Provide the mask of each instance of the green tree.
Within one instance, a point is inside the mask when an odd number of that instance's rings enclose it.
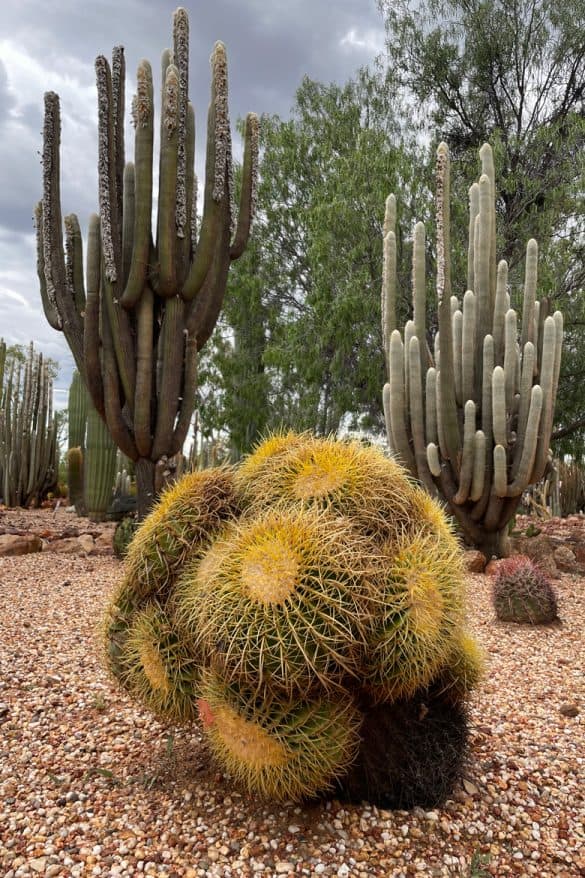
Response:
[[[380,427],[382,422],[380,392],[383,381],[383,359],[380,333],[381,233],[385,198],[392,188],[408,189],[409,197],[403,207],[402,227],[409,227],[413,203],[425,190],[425,179],[417,172],[411,142],[401,134],[397,118],[398,108],[387,78],[380,70],[362,70],[345,85],[324,85],[305,78],[297,92],[291,120],[264,117],[261,128],[262,157],[260,170],[259,209],[254,248],[239,268],[231,289],[239,289],[237,302],[227,314],[237,346],[239,332],[248,342],[248,354],[255,356],[258,397],[267,402],[265,425],[272,428],[281,424],[326,434],[342,427]],[[264,342],[262,362],[256,356]],[[245,318],[237,310],[249,308]]]
[[[540,248],[540,288],[566,316],[566,339],[563,370],[557,406],[557,417],[565,444],[560,449],[582,452],[585,444],[583,413],[585,393],[575,391],[585,378],[584,311],[583,307],[585,220],[583,200],[585,188],[585,5],[579,0],[560,3],[542,0],[378,0],[387,25],[387,64],[395,73],[408,100],[432,139],[446,139],[454,159],[454,171],[461,181],[469,178],[476,164],[477,148],[487,139],[495,150],[496,176],[501,193],[498,203],[498,251],[510,264],[513,302],[519,291],[518,282],[526,239],[536,237]],[[462,270],[464,255],[462,247],[454,256],[455,281]],[[460,183],[460,204],[466,199]],[[453,220],[463,222],[464,211]],[[464,280],[456,291],[463,291]]]

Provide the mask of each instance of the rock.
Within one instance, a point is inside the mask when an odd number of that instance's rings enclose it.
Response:
[[[81,555],[85,556],[92,552],[94,545],[94,541],[90,534],[83,534],[78,537],[63,538],[53,541],[47,545],[47,551],[71,555]]]
[[[496,575],[501,564],[503,559],[492,559],[486,566],[484,572],[485,573],[490,576],[494,576]]]
[[[484,554],[479,551],[471,549],[465,551],[465,562],[467,571],[471,573],[482,573],[486,567],[487,560]]]
[[[575,553],[567,546],[563,545],[555,549],[554,554],[554,560],[558,568],[563,571],[568,572],[574,571],[577,566],[577,561]]]
[[[541,568],[544,573],[554,578],[558,578],[558,570],[554,558],[554,551],[555,547],[553,541],[543,533],[539,533],[537,536],[529,537],[524,536],[520,537],[516,537],[511,540],[513,554],[520,554],[528,557]]]
[[[92,555],[106,555],[113,554],[113,531],[109,531],[103,533],[96,537],[93,548],[91,552]]]
[[[136,511],[137,507],[137,500],[135,496],[127,495],[123,495],[114,499],[108,510],[108,519],[111,520],[118,521],[127,515]]]
[[[574,703],[562,703],[558,711],[564,716],[568,717],[573,718],[579,715],[579,710],[578,706]]]
[[[5,534],[0,537],[0,556],[17,556],[42,551],[42,540],[36,535],[15,535]]]
[[[46,867],[46,862],[47,862],[45,857],[38,858],[32,858],[28,861],[28,865],[35,873],[44,874]]]

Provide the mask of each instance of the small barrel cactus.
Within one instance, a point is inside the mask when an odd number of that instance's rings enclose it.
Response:
[[[365,798],[385,807],[433,806],[446,798],[460,774],[467,742],[467,697],[479,678],[481,658],[473,640],[465,631],[464,600],[465,575],[459,547],[440,505],[414,484],[395,461],[363,443],[284,433],[267,438],[238,468],[222,467],[192,473],[167,490],[130,543],[123,579],[111,599],[105,622],[105,643],[109,668],[128,693],[157,715],[174,722],[198,721],[210,751],[220,768],[251,792],[279,800],[312,798],[330,792],[356,801]]]
[[[523,623],[534,625],[554,622],[558,617],[557,599],[553,588],[541,569],[526,556],[514,556],[501,562],[493,583],[493,603],[497,618],[501,621]]]

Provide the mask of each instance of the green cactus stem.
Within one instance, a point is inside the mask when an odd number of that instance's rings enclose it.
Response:
[[[382,326],[389,379],[382,392],[388,439],[392,451],[432,495],[441,494],[459,523],[466,539],[490,556],[507,553],[507,525],[516,510],[522,492],[545,475],[550,464],[549,449],[560,366],[564,322],[559,311],[550,316],[548,300],[536,300],[538,248],[534,239],[527,244],[521,329],[508,293],[508,267],[505,261],[496,262],[495,174],[492,150],[486,143],[480,150],[482,177],[469,189],[469,231],[467,279],[462,301],[451,295],[449,193],[449,156],[446,144],[439,145],[437,153],[437,266],[438,328],[434,340],[434,358],[429,355],[422,314],[424,274],[422,268],[424,230],[417,224],[414,235],[413,276],[414,323],[408,320],[401,334],[396,327],[395,199],[387,201],[384,247]],[[426,371],[424,378],[420,373],[420,363]]]
[[[82,265],[82,244],[78,221],[74,213],[62,220],[60,201],[60,111],[58,95],[46,93],[43,152],[43,197],[35,211],[37,234],[37,263],[43,307],[50,325],[64,334],[94,404],[118,447],[136,464],[138,515],[143,517],[165,483],[169,460],[182,450],[194,412],[197,381],[197,356],[212,333],[222,306],[229,266],[245,249],[255,208],[258,161],[258,118],[252,113],[246,119],[242,184],[238,217],[233,205],[233,179],[226,50],[222,43],[216,43],[211,57],[212,79],[207,131],[205,190],[202,221],[197,223],[197,188],[194,170],[195,144],[195,117],[188,93],[189,26],[187,12],[179,7],[173,17],[173,50],[164,51],[158,194],[153,189],[154,98],[151,65],[143,59],[138,66],[132,112],[135,131],[134,162],[126,163],[124,152],[124,49],[115,47],[111,64],[101,55],[96,60],[98,107],[98,168],[99,214],[89,218],[85,286]],[[151,220],[153,202],[159,205],[155,224]]]
[[[88,411],[86,448],[84,456],[83,488],[84,492],[84,506],[88,517],[94,521],[104,521],[111,502],[116,471],[117,450],[108,431],[106,426],[93,406]]]

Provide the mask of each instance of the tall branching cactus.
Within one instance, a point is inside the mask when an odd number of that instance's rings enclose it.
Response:
[[[188,95],[189,27],[187,12],[180,7],[173,16],[173,50],[163,52],[158,209],[156,224],[152,229],[154,109],[152,74],[148,61],[139,63],[132,115],[135,128],[135,162],[124,163],[125,65],[122,46],[114,48],[111,68],[105,57],[97,57],[99,210],[89,221],[86,281],[83,276],[81,232],[75,214],[61,218],[59,159],[60,129],[59,97],[51,91],[45,95],[43,163],[43,198],[36,208],[38,268],[43,306],[50,325],[64,334],[95,405],[119,448],[136,463],[139,509],[143,515],[161,486],[156,476],[166,470],[166,461],[183,447],[194,409],[197,378],[197,355],[211,334],[221,309],[230,261],[239,258],[246,246],[255,205],[258,146],[258,119],[253,113],[246,118],[244,160],[239,215],[236,222],[233,201],[232,151],[227,95],[227,64],[224,44],[216,43],[211,57],[212,81],[207,131],[206,176],[202,220],[198,229],[196,177],[194,173],[195,117]]]
[[[486,144],[480,149],[481,177],[470,189],[468,272],[463,301],[451,294],[449,189],[450,183],[448,148],[443,142],[437,151],[437,194],[436,199],[438,328],[431,353],[426,323],[425,230],[421,222],[415,226],[413,246],[413,318],[405,324],[403,336],[396,327],[396,203],[393,195],[387,199],[384,232],[384,259],[382,305],[382,326],[389,378],[383,393],[388,440],[393,451],[432,494],[440,494],[447,502],[468,540],[491,556],[506,554],[506,530],[525,488],[543,477],[550,460],[549,448],[560,366],[563,326],[560,311],[550,315],[548,299],[536,300],[538,248],[534,239],[527,244],[521,328],[515,310],[510,307],[507,262],[496,263],[496,227],[494,166],[491,148]]]
[[[53,397],[52,380],[42,354],[36,354],[31,343],[26,361],[22,364],[14,358],[5,384],[3,380],[6,360],[6,347],[3,340],[0,344],[0,371],[2,378],[0,389],[2,400],[0,409],[0,484],[4,503],[9,506],[28,506],[34,502],[38,502],[57,484],[57,424],[53,412]]]

